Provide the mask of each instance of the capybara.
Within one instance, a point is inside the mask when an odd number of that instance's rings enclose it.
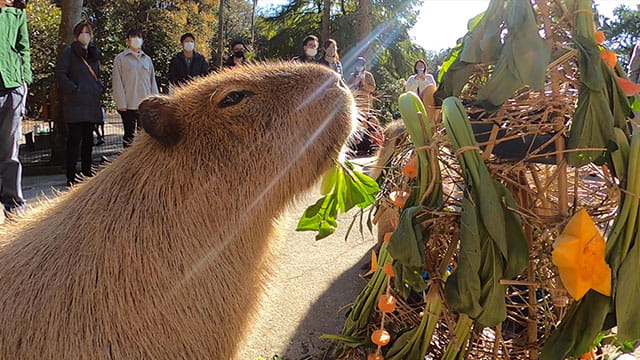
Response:
[[[0,252],[0,359],[133,359],[233,359],[260,296],[268,266],[265,261],[269,239],[274,229],[273,221],[294,196],[316,184],[317,178],[332,166],[354,126],[355,105],[348,89],[331,69],[317,65],[276,63],[245,66],[210,75],[175,91],[172,97],[156,96],[142,101],[139,111],[143,130],[132,146],[96,176],[3,230]]]

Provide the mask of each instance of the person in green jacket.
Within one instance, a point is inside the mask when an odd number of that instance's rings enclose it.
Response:
[[[24,10],[25,0],[0,0],[0,55],[0,202],[4,208],[4,214],[7,218],[12,213],[21,212],[24,208],[24,201],[21,185],[21,165],[18,158],[18,142],[21,135],[21,122],[25,109],[27,93],[27,84],[31,83],[32,79],[30,60],[30,49],[27,26],[27,18]]]

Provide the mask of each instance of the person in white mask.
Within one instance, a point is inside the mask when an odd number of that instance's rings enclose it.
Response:
[[[319,41],[317,37],[313,35],[308,35],[303,41],[302,54],[293,58],[292,57],[292,61],[297,61],[305,63],[309,63],[309,62],[313,63],[317,62],[316,57],[318,51]]]
[[[405,90],[413,92],[422,98],[424,95],[426,90],[431,86],[436,86],[436,82],[434,78],[431,74],[427,73],[427,66],[425,60],[420,59],[415,62],[414,67],[414,74],[409,77],[407,81],[405,86]]]
[[[195,36],[191,33],[185,33],[180,38],[180,42],[182,50],[174,56],[170,62],[168,78],[170,85],[173,87],[182,85],[196,77],[208,75],[208,65],[204,56],[195,51]]]
[[[323,58],[318,61],[319,63],[329,67],[336,72],[342,76],[343,72],[342,64],[338,53],[338,49],[337,42],[333,39],[328,39],[324,44],[323,48],[324,50],[324,54]]]
[[[355,61],[354,71],[349,76],[347,80],[348,86],[352,89],[357,105],[361,112],[367,116],[370,114],[373,109],[372,104],[373,99],[372,94],[376,89],[376,83],[372,73],[366,70],[366,59],[363,57],[358,57]]]
[[[78,159],[78,150],[80,150],[81,174],[86,177],[92,176],[91,162],[92,158],[93,132],[95,125],[104,121],[101,104],[101,97],[105,88],[100,78],[100,52],[92,43],[93,35],[91,27],[88,23],[78,23],[73,30],[74,42],[63,51],[56,64],[55,72],[62,98],[62,113],[67,126],[68,133],[66,148],[66,165],[67,185],[70,186],[78,182],[80,178],[76,169],[76,163]]]
[[[143,38],[142,31],[138,29],[133,29],[128,32],[126,41],[128,47],[116,56],[113,63],[112,84],[113,95],[116,106],[123,122],[124,131],[123,140],[123,147],[129,147],[134,138],[136,129],[139,129],[138,118],[138,107],[140,102],[149,95],[159,93],[155,77],[154,67],[151,58],[142,51]]]

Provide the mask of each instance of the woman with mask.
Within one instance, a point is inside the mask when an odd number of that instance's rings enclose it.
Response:
[[[425,60],[420,59],[415,62],[414,67],[414,74],[409,77],[407,81],[405,86],[405,90],[413,92],[421,98],[424,96],[426,90],[431,86],[437,86],[434,78],[431,74],[427,73],[427,66]]]
[[[245,54],[246,49],[244,43],[240,41],[234,41],[231,45],[231,55],[227,59],[223,65],[227,67],[233,67],[238,65],[242,65],[246,63]]]
[[[372,111],[372,94],[376,88],[376,82],[371,72],[366,71],[365,66],[367,60],[363,57],[358,57],[355,62],[355,71],[351,73],[347,81],[348,86],[352,89],[355,98],[358,106],[363,113],[367,115]]]
[[[143,43],[142,31],[138,29],[128,31],[126,39],[128,48],[118,54],[114,60],[112,78],[113,96],[118,112],[122,118],[124,130],[123,143],[123,147],[129,147],[134,138],[135,132],[138,127],[138,107],[140,102],[145,98],[150,95],[159,93],[155,77],[154,67],[151,58],[143,52],[141,48]]]
[[[93,35],[90,25],[86,23],[78,23],[73,30],[74,42],[63,51],[57,63],[55,71],[59,87],[62,93],[62,106],[63,116],[67,124],[68,130],[66,149],[66,169],[67,185],[72,185],[79,181],[76,170],[76,163],[78,159],[78,153],[80,149],[81,173],[86,177],[92,176],[91,164],[93,140],[93,131],[96,125],[103,121],[102,116],[101,99],[104,89],[103,84],[99,77],[100,71],[99,67],[100,55],[99,51],[91,42]]]
[[[317,37],[313,35],[308,35],[303,41],[302,54],[293,58],[292,57],[292,61],[296,61],[305,63],[314,62],[318,62],[315,58],[317,54],[319,43],[319,41]]]
[[[330,39],[324,42],[324,57],[318,61],[319,63],[327,66],[342,76],[343,72],[342,65],[339,58],[338,51],[337,43],[334,39]]]
[[[195,36],[190,33],[185,33],[180,37],[180,41],[182,49],[183,50],[175,55],[170,62],[169,69],[168,79],[171,86],[179,86],[187,82],[196,77],[208,75],[208,65],[204,56],[194,50],[195,48]]]

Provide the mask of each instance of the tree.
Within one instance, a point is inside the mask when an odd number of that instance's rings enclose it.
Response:
[[[640,5],[635,10],[623,5],[614,9],[613,18],[608,18],[600,15],[600,20],[603,25],[602,28],[607,38],[605,44],[619,55],[619,60],[625,69],[628,62],[635,43],[640,39]]]

